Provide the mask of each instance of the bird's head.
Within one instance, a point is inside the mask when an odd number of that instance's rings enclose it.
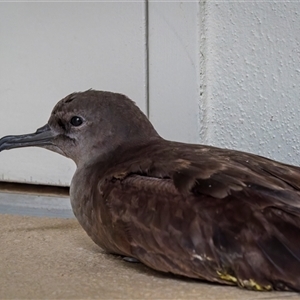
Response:
[[[78,166],[102,157],[110,153],[119,146],[147,142],[149,139],[159,137],[152,125],[147,118],[134,103],[130,99],[123,95],[115,93],[91,90],[88,91],[71,94],[58,102],[54,108],[47,124],[39,129],[34,133],[14,136],[7,136],[0,139],[0,151],[14,148],[34,146],[42,147],[53,151],[73,159]]]

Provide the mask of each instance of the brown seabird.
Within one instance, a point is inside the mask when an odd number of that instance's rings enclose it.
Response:
[[[160,137],[147,118],[129,98],[121,94],[101,91],[89,90],[85,92],[74,93],[61,100],[54,108],[47,124],[32,134],[5,137],[0,140],[0,151],[19,147],[38,146],[54,151],[74,160],[77,168],[71,184],[70,195],[73,211],[80,224],[95,243],[110,253],[118,254],[133,260],[137,260],[156,270],[256,290],[291,290],[300,291],[300,168],[271,160],[254,154],[202,145],[197,145],[168,141]]]

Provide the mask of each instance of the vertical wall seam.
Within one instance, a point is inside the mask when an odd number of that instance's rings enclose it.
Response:
[[[150,102],[149,95],[150,91],[149,82],[149,4],[148,0],[145,0],[145,57],[145,79],[146,107],[146,114],[149,119],[150,117]]]
[[[198,64],[199,68],[198,73],[199,100],[199,117],[198,121],[199,127],[199,136],[200,142],[205,144],[209,142],[208,139],[208,104],[207,81],[207,23],[206,25],[207,17],[207,0],[199,0],[198,11],[198,35],[199,41]]]

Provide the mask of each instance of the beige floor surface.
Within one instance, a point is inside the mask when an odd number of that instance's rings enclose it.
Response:
[[[120,257],[106,254],[91,241],[77,223],[76,219],[61,219],[15,216],[2,214],[0,218],[0,299],[208,299],[237,299],[241,300],[260,299],[285,299],[289,300],[300,299],[299,295],[294,293],[264,292],[253,292],[231,287],[209,284],[198,281],[176,278],[153,271],[141,264],[133,264],[124,262]]]

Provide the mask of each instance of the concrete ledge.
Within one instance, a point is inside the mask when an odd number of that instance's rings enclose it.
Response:
[[[0,213],[5,214],[12,214],[32,216],[50,217],[63,218],[70,218],[74,217],[71,206],[69,197],[59,196],[53,196],[33,194],[23,194],[12,192],[0,192]]]

